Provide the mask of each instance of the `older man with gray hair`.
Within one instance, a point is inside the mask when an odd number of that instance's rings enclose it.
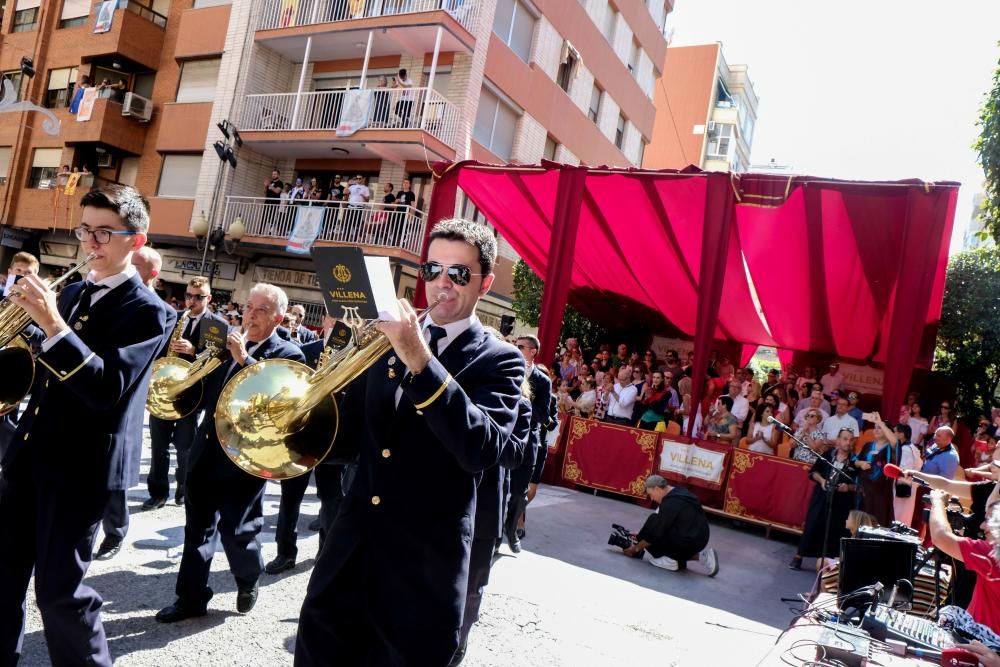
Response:
[[[622,550],[626,556],[641,557],[654,566],[673,571],[688,569],[713,578],[718,572],[719,567],[717,554],[714,549],[708,546],[710,530],[706,515],[697,497],[686,489],[670,485],[666,479],[659,475],[651,475],[646,479],[645,490],[650,499],[659,505],[657,512],[648,517],[642,529],[634,536],[635,544]]]

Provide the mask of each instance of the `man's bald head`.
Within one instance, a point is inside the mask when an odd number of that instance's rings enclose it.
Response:
[[[155,250],[147,246],[142,246],[140,249],[132,253],[132,263],[136,268],[141,280],[149,287],[153,287],[153,283],[158,275],[162,266],[162,259],[159,253]]]

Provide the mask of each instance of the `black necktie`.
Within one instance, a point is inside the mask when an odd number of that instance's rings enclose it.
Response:
[[[190,340],[193,334],[197,321],[197,317],[189,317],[188,321],[182,336],[186,340]]]
[[[447,331],[442,327],[434,325],[429,325],[428,328],[430,332],[430,336],[429,345],[431,350],[435,357],[439,356],[438,343],[441,339],[447,337]]]
[[[80,298],[74,311],[71,316],[69,324],[75,323],[88,315],[92,305],[93,296],[98,292],[108,287],[104,285],[86,282],[81,292]]]

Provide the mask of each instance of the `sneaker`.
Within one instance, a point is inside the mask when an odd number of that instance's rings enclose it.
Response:
[[[654,566],[670,571],[679,571],[679,565],[677,561],[666,556],[655,558],[651,556],[648,552],[644,552],[643,559]]]
[[[704,574],[709,577],[715,577],[719,570],[718,556],[714,548],[708,547],[699,553],[696,565],[694,569],[699,572]]]

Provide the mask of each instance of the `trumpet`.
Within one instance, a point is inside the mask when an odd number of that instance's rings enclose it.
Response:
[[[24,398],[30,391],[35,375],[35,361],[34,356],[21,334],[31,323],[31,317],[10,295],[0,300],[0,366],[3,370],[5,379],[0,389],[0,416],[5,415],[17,409]],[[62,276],[48,284],[48,288],[55,288],[67,280],[96,257],[96,253],[91,253],[84,260],[67,270]]]
[[[352,324],[353,334],[351,341],[343,349],[327,354],[327,360],[315,371],[302,363],[286,359],[264,359],[237,372],[223,388],[214,415],[217,435],[224,452],[242,470],[259,478],[275,480],[289,479],[307,473],[329,455],[334,447],[340,417],[334,395],[363,374],[392,347],[387,337],[377,329],[377,321]],[[440,301],[437,301],[418,315],[421,323]]]

